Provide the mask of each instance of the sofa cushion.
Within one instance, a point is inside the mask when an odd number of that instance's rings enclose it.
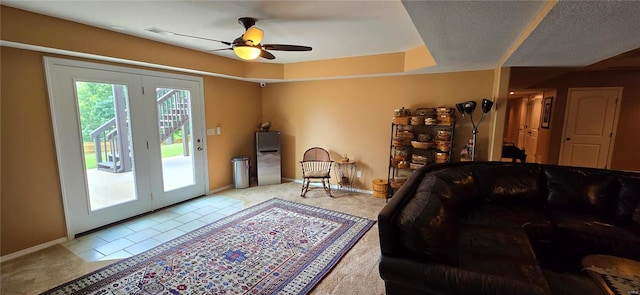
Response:
[[[617,198],[617,182],[610,171],[604,170],[547,165],[543,168],[546,176],[546,184],[548,192],[548,203],[549,207],[557,209],[564,209],[580,213],[595,214],[611,218],[613,217],[613,208]]]
[[[633,221],[640,225],[640,176],[625,175],[617,177],[620,184],[620,188],[614,212],[614,216],[615,220],[621,223],[625,223]]]
[[[436,183],[432,190],[439,195],[442,201],[447,207],[459,209],[470,206],[471,201],[478,195],[478,191],[477,186],[470,169],[463,167],[451,168],[441,170],[433,173],[433,175],[441,181]]]
[[[484,200],[487,202],[503,204],[518,204],[538,207],[542,207],[546,201],[546,194],[544,193],[540,184],[540,169],[538,165],[518,164],[504,164],[502,165],[477,165],[472,168],[473,174],[477,181],[478,188]]]
[[[459,266],[464,270],[495,275],[528,283],[533,288],[549,289],[543,274],[537,263],[535,255],[526,235],[522,230],[511,228],[502,228],[479,226],[466,226],[460,228],[460,235],[458,243],[459,257]]]
[[[608,220],[597,216],[589,215],[581,215],[565,211],[555,211],[550,214],[556,226],[556,232],[554,244],[561,246],[565,253],[570,253],[576,256],[580,256],[588,254],[606,254],[640,260],[640,228],[634,224],[627,226],[621,225],[617,225]]]
[[[534,210],[529,207],[516,205],[508,206],[502,206],[494,204],[487,204],[478,207],[471,211],[466,215],[461,217],[460,221],[462,224],[507,227],[522,229],[526,232],[528,236],[534,240],[546,239],[550,239],[553,229],[553,225],[548,217],[540,210]]]
[[[436,182],[442,182],[433,175],[427,175],[419,185],[414,196],[407,203],[402,209],[397,218],[397,225],[404,244],[411,253],[407,253],[411,256],[421,260],[428,260],[441,262],[450,264],[454,263],[455,248],[454,246],[458,235],[457,218],[454,213],[446,209],[437,194],[431,191]]]

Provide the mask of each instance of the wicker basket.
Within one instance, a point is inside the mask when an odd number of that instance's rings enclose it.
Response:
[[[451,146],[451,141],[442,141],[436,140],[435,144],[437,149],[441,151],[446,152],[450,150]]]
[[[432,142],[425,142],[415,141],[411,141],[412,148],[413,147],[417,149],[428,149],[434,147],[434,143]]]
[[[406,178],[402,179],[403,178],[396,178],[390,182],[390,184],[391,188],[396,189],[400,188],[406,181]]]
[[[392,139],[392,146],[397,147],[399,147],[407,145],[407,143],[411,141],[408,141],[405,138],[396,137]]]
[[[398,161],[396,165],[397,168],[402,169],[406,169],[410,167],[410,162],[408,161],[402,160],[404,161]]]
[[[397,134],[397,138],[402,138],[406,140],[406,145],[409,145],[411,140],[415,139],[414,138],[414,134],[413,132],[404,130],[405,131],[399,131]]]
[[[448,162],[449,156],[449,154],[447,153],[443,153],[437,152],[439,153],[435,153],[435,162],[438,163],[444,163]]]
[[[386,198],[387,196],[387,186],[388,182],[387,180],[379,179],[374,179],[372,182],[373,192],[373,196],[377,198]]]
[[[395,116],[397,117],[393,117],[393,122],[394,124],[403,125],[409,125],[410,123],[410,116]]]
[[[410,165],[410,169],[416,170],[417,169],[421,168],[425,166],[424,164],[411,163]]]
[[[403,161],[401,160],[407,161],[411,159],[411,151],[407,150],[397,150],[395,155],[395,159],[399,161]]]
[[[412,118],[411,116],[410,123],[412,125],[424,125],[425,121],[424,122],[425,118],[424,116],[413,116]]]
[[[411,162],[417,164],[426,164],[428,161],[428,157],[426,156],[413,154],[412,157]]]

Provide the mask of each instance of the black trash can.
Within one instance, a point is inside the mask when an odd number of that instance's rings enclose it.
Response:
[[[237,156],[232,158],[231,162],[233,163],[234,177],[234,186],[236,189],[241,188],[245,188],[249,187],[249,167],[250,169],[249,160],[249,156]]]

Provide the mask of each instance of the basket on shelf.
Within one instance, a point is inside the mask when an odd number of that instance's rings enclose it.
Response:
[[[410,120],[410,125],[424,125],[425,121],[424,123],[425,117],[423,116],[412,116]]]
[[[404,130],[402,131],[398,131],[397,136],[397,138],[401,138],[405,140],[405,145],[409,145],[411,140],[415,139],[414,138],[414,133],[410,131]]]
[[[410,116],[397,116],[393,117],[393,122],[394,124],[403,125],[409,125],[410,123]]]
[[[407,161],[410,160],[411,156],[411,151],[409,150],[400,149],[396,151],[395,158],[400,161],[403,160]]]
[[[424,164],[411,163],[410,165],[410,169],[416,170],[417,169],[421,168],[425,166]]]
[[[429,161],[428,160],[427,156],[413,154],[412,157],[411,162],[417,164],[425,164]]]
[[[428,149],[434,147],[434,143],[432,142],[425,142],[415,141],[411,141],[412,148],[413,147],[417,149]]]
[[[400,169],[406,169],[410,167],[410,162],[405,160],[400,160],[402,161],[397,161],[396,167]]]
[[[387,186],[388,182],[387,180],[379,179],[373,179],[372,182],[373,192],[373,196],[377,198],[386,198],[387,196]]]
[[[395,137],[392,140],[392,146],[397,147],[406,146],[407,144],[407,140],[405,138]]]
[[[438,163],[444,163],[448,162],[449,156],[449,154],[448,153],[438,152],[439,153],[435,153],[435,162]]]
[[[431,135],[426,133],[420,133],[422,134],[417,134],[416,139],[420,142],[426,142],[431,141]]]
[[[444,141],[436,140],[435,143],[437,149],[444,152],[449,151],[451,147],[451,141]]]
[[[405,109],[403,106],[402,108],[396,109],[394,111],[394,116],[411,116],[411,112],[412,113],[411,109]]]
[[[416,108],[415,112],[414,110],[414,115],[417,116],[428,116],[435,115],[436,111],[435,108]]]
[[[437,125],[442,126],[450,126],[454,125],[455,121],[455,117],[454,117],[450,115],[438,115],[437,120]]]
[[[406,181],[408,179],[405,177],[395,177],[390,183],[391,188],[396,189],[400,188]]]
[[[425,120],[425,125],[430,126],[437,125],[438,121],[436,116],[432,117],[426,117]]]

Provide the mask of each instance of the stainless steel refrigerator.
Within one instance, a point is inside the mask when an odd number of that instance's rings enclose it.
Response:
[[[256,149],[257,155],[256,157],[258,185],[281,184],[281,165],[280,142],[280,131],[272,131],[270,132],[256,132]]]

